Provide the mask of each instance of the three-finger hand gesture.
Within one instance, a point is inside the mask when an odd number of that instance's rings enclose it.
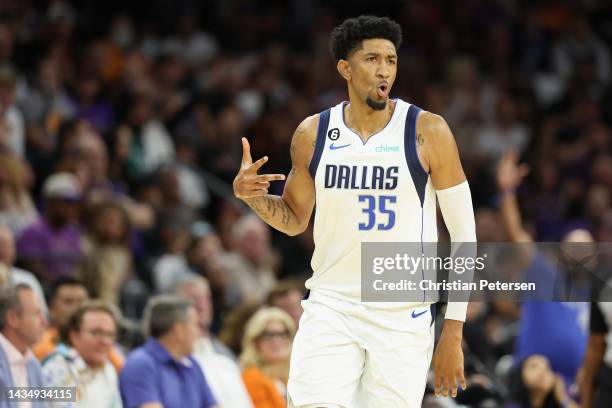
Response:
[[[250,151],[250,146],[248,140],[242,137],[242,146],[243,150],[241,167],[237,175],[234,180],[233,185],[234,195],[238,198],[243,200],[256,197],[267,195],[270,186],[270,182],[276,180],[285,180],[284,174],[258,174],[258,170],[269,160],[266,155],[253,163]]]

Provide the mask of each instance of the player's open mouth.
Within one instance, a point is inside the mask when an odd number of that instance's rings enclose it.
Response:
[[[383,83],[384,84],[379,84],[377,88],[377,92],[380,97],[384,98],[388,97],[389,86],[388,85]]]

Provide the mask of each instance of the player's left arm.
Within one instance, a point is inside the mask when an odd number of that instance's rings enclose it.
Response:
[[[417,149],[420,160],[425,170],[429,172],[438,200],[443,217],[453,243],[476,242],[474,214],[469,186],[461,164],[458,148],[453,135],[444,119],[437,115],[424,111],[419,116],[416,129]],[[466,314],[467,302],[448,302],[443,329],[434,354],[432,363],[435,371],[435,388],[436,394],[456,396],[458,382],[464,389],[466,385],[463,371],[464,359],[461,345],[463,324]]]

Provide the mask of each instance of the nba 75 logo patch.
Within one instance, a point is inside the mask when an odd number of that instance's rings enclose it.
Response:
[[[340,133],[338,128],[333,128],[328,131],[327,135],[330,140],[335,141],[339,139]]]

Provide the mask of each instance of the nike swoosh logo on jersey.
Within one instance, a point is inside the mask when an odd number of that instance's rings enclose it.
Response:
[[[412,318],[417,318],[422,315],[426,313],[427,313],[428,310],[423,311],[419,313],[416,313],[416,315],[414,309],[411,314]]]
[[[332,150],[335,150],[350,146],[352,144],[338,145],[334,145],[334,143],[331,143],[329,147],[331,151]]]

